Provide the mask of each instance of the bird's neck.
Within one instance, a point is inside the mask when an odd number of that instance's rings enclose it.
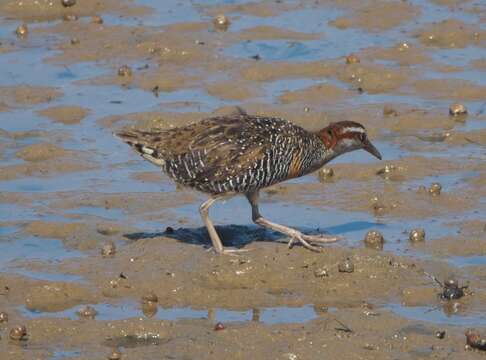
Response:
[[[307,173],[309,173],[317,170],[333,159],[341,154],[340,152],[336,152],[334,148],[328,148],[324,146],[322,140],[316,133],[311,146],[312,159]]]
[[[356,149],[356,144],[350,139],[342,139],[334,143],[330,144],[325,143],[319,133],[315,133],[315,141],[313,146],[315,146],[313,160],[310,172],[314,171],[318,169],[335,158],[341,155]]]

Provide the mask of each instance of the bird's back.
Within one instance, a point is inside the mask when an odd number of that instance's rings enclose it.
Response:
[[[206,192],[215,194],[229,192],[247,192],[259,189],[290,178],[297,177],[314,170],[313,166],[317,153],[323,147],[316,135],[308,132],[302,128],[283,119],[236,114],[235,115],[209,118],[183,127],[166,130],[148,131],[131,130],[121,131],[117,135],[132,146],[147,159],[163,167],[170,176],[179,183]]]

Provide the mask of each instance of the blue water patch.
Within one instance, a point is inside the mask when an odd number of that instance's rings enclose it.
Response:
[[[468,81],[472,83],[472,85],[482,86],[483,88],[486,87],[486,76],[478,76],[478,71],[476,70],[472,69],[468,70],[453,72],[449,73],[445,76],[443,72],[435,71],[430,71],[426,74],[428,79],[437,79],[442,80],[446,79],[459,80],[463,80]],[[460,87],[459,83],[457,87]],[[482,91],[486,92],[486,90]]]
[[[400,316],[408,319],[446,325],[466,326],[470,327],[475,326],[486,326],[486,314],[482,313],[466,314],[468,315],[460,314],[448,314],[440,307],[423,306],[411,307],[404,306],[400,304],[389,304],[385,308]]]
[[[112,208],[106,208],[91,206],[82,206],[74,209],[70,209],[65,211],[66,214],[87,215],[94,216],[110,220],[119,220],[124,218],[125,214],[122,209]]]
[[[216,322],[241,322],[256,321],[269,325],[291,323],[303,323],[315,319],[319,316],[312,305],[306,305],[299,307],[289,307],[283,306],[244,310],[237,310],[223,309],[219,308],[206,310],[187,307],[175,308],[164,308],[159,306],[152,318],[160,320],[173,321],[188,319],[205,319]],[[144,315],[139,304],[133,303],[124,303],[120,304],[96,304],[92,305],[98,313],[96,317],[97,320],[122,320],[131,318],[144,317]],[[72,308],[64,311],[56,312],[42,312],[29,310],[23,307],[19,308],[23,315],[31,318],[48,317],[78,319],[77,311],[82,307]]]
[[[77,357],[81,355],[81,351],[79,350],[56,350],[50,358],[50,360],[61,360],[63,359]]]
[[[51,262],[60,262],[65,259],[84,256],[81,252],[73,250],[69,250],[65,248],[61,240],[53,239],[47,239],[30,236],[10,240],[0,241],[0,270],[5,271],[16,261],[35,260]]]
[[[44,281],[63,282],[85,282],[84,278],[80,276],[60,273],[32,271],[16,267],[9,267],[7,272],[18,274],[32,279]]]
[[[430,52],[430,56],[436,61],[447,65],[464,67],[467,69],[472,61],[483,59],[486,57],[486,49],[484,48],[473,46],[472,45],[462,48],[438,48],[433,50],[435,51]],[[484,77],[478,76],[475,80],[484,81]],[[454,72],[446,74],[447,75],[442,77],[454,76]]]
[[[468,186],[468,181],[480,176],[480,173],[477,171],[467,171],[463,172],[458,172],[439,175],[428,176],[418,179],[405,182],[402,186],[402,191],[417,190],[419,186],[424,186],[429,187],[433,183],[437,182],[441,184],[443,192],[452,192],[461,190],[461,188]]]
[[[256,55],[260,56],[261,59],[271,61],[309,61],[323,58],[322,52],[319,48],[318,43],[310,41],[302,42],[304,41],[274,40],[258,40],[256,41],[247,41],[241,42],[229,47],[225,51],[225,55],[236,57],[248,57]]]
[[[36,219],[38,215],[36,211],[30,207],[25,207],[10,203],[0,203],[0,221],[13,221],[32,220]],[[0,182],[1,187],[2,182]]]
[[[478,266],[482,266],[486,265],[486,255],[475,255],[471,256],[452,256],[448,258],[448,262],[452,265],[457,267]]]
[[[135,192],[152,192],[169,191],[173,189],[174,185],[168,182],[155,183],[147,182],[142,182],[134,179],[130,176],[136,173],[132,168],[127,167],[115,169],[103,169],[88,171],[69,173],[65,173],[60,175],[47,177],[24,177],[13,180],[5,181],[0,181],[0,191],[11,192],[44,193],[60,191],[70,191],[110,193]],[[7,214],[0,216],[0,220],[18,220],[17,215],[25,219],[26,215],[21,213],[9,213],[7,219]],[[147,170],[153,170],[153,166],[137,157],[140,161],[141,166]],[[127,147],[127,151],[131,150]]]
[[[9,235],[16,233],[19,229],[19,227],[17,226],[4,226],[0,225],[0,236],[4,236]]]
[[[262,85],[268,97],[272,100],[286,92],[301,90],[312,86],[327,82],[328,81],[325,79],[291,78],[289,79],[279,79],[274,81],[268,82],[263,83]]]
[[[417,24],[421,25],[431,23],[435,23],[450,19],[452,15],[454,19],[462,21],[466,23],[477,24],[480,20],[478,15],[471,12],[463,11],[459,11],[455,7],[451,15],[451,9],[446,5],[442,6],[431,1],[425,0],[409,0],[410,4],[417,6],[421,8],[421,12],[418,16],[413,19],[414,26]]]
[[[308,305],[301,307],[297,308],[287,307],[281,307],[267,308],[262,310],[260,316],[260,321],[267,324],[294,323],[303,323],[317,318],[317,315],[313,306]]]

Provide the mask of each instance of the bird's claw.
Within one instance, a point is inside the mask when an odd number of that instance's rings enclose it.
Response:
[[[316,235],[309,235],[303,234],[302,236],[305,241],[310,242],[326,243],[330,243],[338,241],[342,239],[342,237],[341,236],[331,235],[326,235],[322,234]]]
[[[319,246],[315,246],[309,243],[312,242],[327,243],[336,242],[342,238],[338,236],[320,235],[307,235],[299,233],[291,237],[288,243],[288,247],[291,248],[297,243],[299,242],[306,248],[312,251],[317,252],[322,252],[323,248]]]

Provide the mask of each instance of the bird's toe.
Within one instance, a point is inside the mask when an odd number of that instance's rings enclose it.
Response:
[[[329,235],[319,234],[317,235],[302,235],[305,241],[310,242],[326,243],[330,243],[338,241],[343,239],[343,237],[334,235]]]
[[[300,235],[293,237],[289,240],[288,247],[291,248],[297,243],[301,243],[302,246],[309,250],[316,252],[322,252],[324,248],[317,246],[315,246],[307,242],[303,234],[300,234]]]

